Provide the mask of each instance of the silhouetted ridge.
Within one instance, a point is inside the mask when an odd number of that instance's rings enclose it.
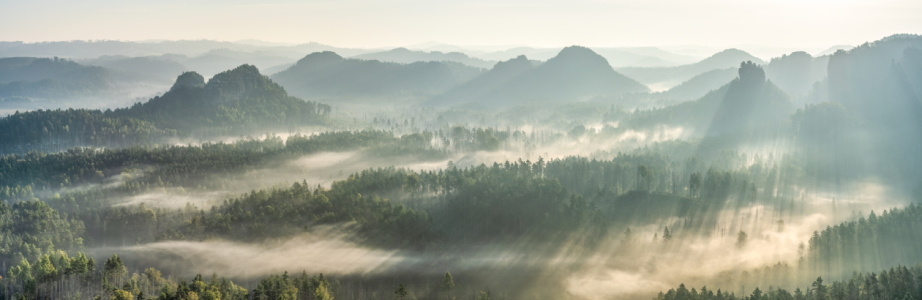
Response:
[[[456,62],[470,66],[482,68],[491,68],[496,62],[471,57],[466,54],[459,52],[449,52],[445,53],[438,51],[424,52],[426,51],[416,51],[405,48],[397,48],[386,51],[362,54],[350,57],[354,59],[375,60],[386,62],[392,62],[396,63],[409,64],[417,62],[444,61]]]
[[[139,104],[127,109],[116,111],[120,115],[149,121],[164,127],[185,130],[201,127],[205,124],[234,127],[258,124],[272,126],[296,121],[301,122],[317,120],[329,107],[319,103],[305,101],[288,95],[282,87],[260,73],[255,66],[245,64],[233,69],[219,73],[202,85],[204,78],[195,72],[188,72],[179,76],[173,88],[162,96],[153,98],[143,104]]]
[[[490,71],[480,77],[433,100],[430,104],[443,106],[459,104],[470,108],[489,109],[513,106],[527,102],[554,101],[576,101],[596,96],[611,95],[650,91],[647,87],[614,71],[605,58],[588,48],[577,46],[563,48],[555,57],[536,67],[523,55],[505,62],[499,63]]]
[[[698,75],[717,69],[736,68],[740,62],[749,61],[759,64],[763,64],[762,60],[738,49],[726,49],[696,63],[672,67],[634,68],[619,68],[618,71],[623,74],[642,83],[652,86],[674,87],[693,78]]]
[[[303,58],[297,61],[296,65],[291,68],[317,69],[326,67],[343,61],[345,59],[343,57],[333,52],[329,51],[324,51],[322,52],[316,52],[309,54]]]
[[[779,87],[792,96],[797,97],[801,97],[807,94],[812,88],[815,83],[823,80],[826,76],[826,70],[829,59],[829,56],[814,57],[807,53],[802,51],[798,51],[790,54],[774,58],[764,67],[766,73],[766,77]]]
[[[15,96],[37,97],[46,98],[96,95],[114,92],[116,79],[125,79],[116,77],[108,70],[101,67],[91,66],[85,66],[69,60],[56,58],[11,57],[9,58],[0,58],[0,97]]]
[[[356,98],[367,97],[396,96],[402,98],[440,94],[447,90],[481,74],[485,70],[449,61],[438,61],[416,62],[407,64],[358,59],[345,59],[333,52],[321,52],[308,55],[286,70],[273,75],[272,78],[293,94],[309,99],[335,97],[354,102]]]
[[[888,177],[895,180],[905,178],[918,178],[922,169],[922,160],[918,154],[922,151],[922,142],[916,138],[908,138],[922,136],[922,74],[922,52],[914,49],[922,49],[922,36],[914,35],[895,35],[870,43],[866,43],[848,51],[839,50],[829,58],[826,86],[829,101],[840,104],[850,116],[854,117],[857,124],[861,124],[861,130],[868,132],[867,137],[856,145],[861,148],[860,155],[882,158],[863,172]],[[914,189],[922,191],[922,184],[915,183]]]
[[[196,72],[193,71],[189,72],[185,72],[179,76],[178,76],[176,81],[169,91],[175,90],[179,88],[197,88],[204,87],[205,83],[204,77]]]
[[[256,90],[264,90],[276,93],[280,92],[284,94],[284,90],[277,84],[271,81],[268,77],[261,74],[255,66],[244,64],[232,70],[219,73],[209,80],[205,87],[206,93],[212,98],[225,101],[238,99],[248,92]],[[284,97],[288,95],[277,95]]]
[[[714,135],[733,132],[748,132],[749,138],[756,138],[778,128],[772,128],[780,125],[793,111],[793,106],[790,97],[773,84],[765,80],[765,72],[760,66],[750,61],[742,62],[739,69],[739,79],[730,83],[729,88],[723,100],[717,109],[707,134]],[[757,130],[762,132],[752,132]]]
[[[524,55],[520,55],[515,58],[507,61],[501,61],[496,63],[491,71],[500,72],[517,72],[526,69],[531,69],[533,66],[532,62]]]
[[[733,48],[729,48],[714,54],[711,56],[697,63],[697,64],[710,66],[711,65],[718,66],[723,64],[728,61],[736,61],[734,62],[746,61],[755,62],[760,64],[764,62],[763,61],[742,50],[737,49]]]
[[[740,67],[738,72],[741,83],[748,84],[762,84],[765,80],[765,73],[763,69],[759,66],[755,64],[750,61],[742,62]]]
[[[0,118],[0,140],[17,141],[17,143],[0,143],[0,152],[10,150],[23,144],[34,145],[46,145],[54,149],[88,146],[121,147],[164,142],[179,137],[187,137],[191,134],[217,136],[254,133],[294,126],[324,124],[331,110],[329,105],[304,100],[289,96],[283,88],[259,73],[255,66],[243,65],[218,74],[206,83],[201,75],[195,72],[186,72],[179,76],[171,89],[164,94],[126,108],[105,111],[95,110],[36,110],[12,117]],[[44,126],[51,134],[44,134],[24,136],[22,132],[31,132]]]
[[[429,101],[429,105],[442,106],[450,106],[465,102],[476,98],[481,97],[513,79],[521,75],[534,69],[534,64],[525,55],[521,55],[513,59],[496,63],[493,68],[482,75],[471,80],[453,89],[442,95],[435,97]]]

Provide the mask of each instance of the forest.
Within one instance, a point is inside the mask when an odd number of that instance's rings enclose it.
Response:
[[[286,46],[210,41],[0,43],[0,299],[425,299],[866,300],[922,298],[922,172],[920,123],[922,112],[922,35],[898,34],[852,47],[821,52],[794,51],[766,58],[738,49],[721,49],[702,54],[654,48],[559,47],[545,48],[512,47],[501,51],[339,48],[315,43]]]

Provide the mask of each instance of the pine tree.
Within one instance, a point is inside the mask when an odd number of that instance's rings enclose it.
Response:
[[[35,266],[37,274],[37,280],[40,282],[45,282],[49,281],[54,280],[57,275],[57,271],[48,255],[43,255],[39,262]]]
[[[821,277],[818,277],[817,279],[812,285],[814,291],[815,299],[821,300],[825,300],[827,296],[827,289],[825,285],[823,285],[823,281]]]
[[[327,289],[325,284],[319,284],[315,291],[315,298],[318,300],[332,300],[333,298]]]
[[[405,300],[408,295],[408,293],[403,283],[401,283],[398,288],[395,292],[395,300]]]
[[[446,272],[442,281],[441,287],[444,291],[449,292],[454,288],[455,284],[454,284],[452,275],[447,271]]]
[[[748,241],[748,236],[743,230],[739,231],[737,241],[737,247],[741,248],[745,247]]]

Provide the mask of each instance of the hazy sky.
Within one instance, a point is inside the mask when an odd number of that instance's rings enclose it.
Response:
[[[409,45],[432,41],[461,45],[510,45],[559,46],[575,44],[590,46],[653,46],[689,44],[711,46],[754,44],[790,47],[826,47],[838,44],[856,44],[877,39],[895,33],[922,33],[922,0],[665,0],[615,1],[573,0],[564,1],[522,0],[495,1],[471,0],[458,1],[430,0],[365,1],[347,0],[288,1],[190,0],[126,1],[95,0],[67,1],[33,0],[0,0],[0,40],[29,42],[59,40],[115,39],[120,40],[174,39],[259,40],[296,43],[311,41],[346,47],[369,47]]]

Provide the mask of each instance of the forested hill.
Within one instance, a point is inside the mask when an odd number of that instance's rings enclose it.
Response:
[[[272,76],[273,80],[277,81],[294,95],[308,99],[369,97],[386,95],[417,96],[429,96],[441,93],[453,87],[469,80],[483,73],[483,69],[448,61],[436,62],[416,62],[408,64],[393,63],[374,60],[347,59],[333,52],[325,51],[310,54],[301,59],[293,66]]]
[[[705,72],[694,77],[678,85],[673,87],[666,91],[654,94],[660,98],[673,101],[684,101],[697,99],[737,78],[738,68],[728,68],[724,69],[717,69]]]
[[[11,57],[9,58],[0,58],[0,97],[8,97],[15,96],[45,98],[58,97],[85,96],[113,92],[115,78],[111,72],[101,67],[85,66],[72,61],[56,58]]]
[[[524,74],[533,70],[536,65],[523,54],[513,59],[497,63],[492,69],[480,76],[453,89],[442,95],[433,98],[429,103],[438,106],[451,106],[459,104],[469,100],[481,97],[490,92],[501,87],[510,81]]]
[[[743,273],[739,278],[730,278],[726,281],[699,290],[689,289],[682,285],[659,295],[657,300],[692,299],[756,300],[764,299],[815,300],[838,299],[916,299],[922,295],[922,252],[919,244],[922,236],[922,207],[912,204],[900,209],[883,210],[879,215],[872,211],[868,216],[828,227],[820,232],[814,232],[807,245],[803,245],[802,256],[794,266],[782,262],[770,267]],[[741,293],[734,297],[733,293]]]
[[[880,158],[872,169],[866,170],[877,175],[902,180],[906,178],[918,178],[922,169],[922,161],[918,154],[922,152],[922,141],[918,137],[922,136],[922,66],[922,35],[894,35],[875,42],[861,45],[849,51],[838,51],[829,59],[827,84],[824,92],[828,93],[830,101],[840,104],[848,115],[867,132],[866,136],[856,144],[860,146],[863,155]],[[847,130],[847,124],[836,124],[839,131]]]
[[[206,135],[238,135],[285,127],[325,123],[330,110],[328,105],[302,100],[288,95],[286,91],[250,65],[243,65],[237,68],[216,75],[206,84],[202,76],[192,72],[181,74],[171,90],[142,104],[138,103],[131,107],[104,112],[97,110],[40,110],[13,114],[0,120],[0,152],[12,152],[19,153],[31,150],[58,151],[77,146],[95,146],[116,147],[163,142],[167,139],[187,136],[191,134]]]
[[[785,125],[787,119],[794,110],[790,97],[771,82],[766,80],[764,70],[759,66],[751,62],[743,62],[738,70],[739,77],[720,88],[710,92],[697,100],[657,109],[636,112],[623,124],[629,128],[646,128],[657,125],[679,126],[693,130],[697,134],[713,136],[728,133],[739,133],[745,131],[750,134],[753,129],[772,130]]]
[[[446,106],[456,105],[480,109],[493,109],[540,101],[575,101],[596,96],[617,95],[650,91],[644,85],[615,71],[608,63],[606,59],[588,48],[577,46],[563,48],[557,56],[536,67],[532,67],[524,56],[499,64],[492,70],[469,85],[462,86],[436,98],[431,103],[435,105]],[[496,80],[504,82],[490,82],[490,80]]]
[[[827,74],[827,65],[829,60],[829,56],[814,57],[804,51],[793,52],[793,53],[772,59],[765,67],[766,77],[787,93],[793,97],[798,97],[805,96],[813,88],[814,84],[824,79]]]
[[[714,115],[707,132],[708,135],[716,135],[731,132],[761,130],[765,131],[780,127],[794,110],[790,97],[772,83],[766,80],[765,72],[761,67],[751,62],[743,62],[739,70],[739,80],[732,82],[726,95]]]
[[[270,126],[306,124],[316,120],[320,116],[329,113],[330,106],[299,99],[288,95],[283,88],[259,72],[253,65],[243,65],[234,69],[217,74],[206,83],[201,75],[191,72],[181,74],[170,91],[145,103],[128,108],[116,110],[114,115],[134,118],[151,122],[166,128],[188,131],[206,127],[226,128],[232,130],[241,129],[252,126]]]

